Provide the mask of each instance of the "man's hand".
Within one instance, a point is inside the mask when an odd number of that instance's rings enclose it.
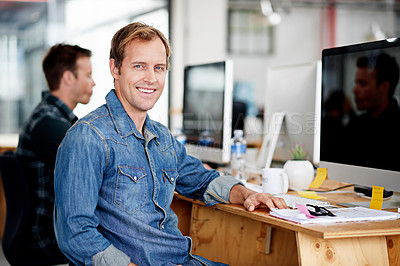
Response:
[[[267,193],[254,193],[247,197],[243,204],[245,208],[249,211],[254,211],[256,208],[261,207],[268,207],[270,210],[275,208],[282,209],[288,208],[285,202],[282,198],[272,196],[271,194]]]
[[[266,207],[270,209],[276,209],[274,208],[283,209],[288,208],[285,202],[282,198],[275,197],[268,193],[258,193],[247,188],[241,185],[235,185],[231,190],[229,199],[230,203],[239,204],[243,204],[245,208],[249,211],[253,211],[257,208],[262,207]]]

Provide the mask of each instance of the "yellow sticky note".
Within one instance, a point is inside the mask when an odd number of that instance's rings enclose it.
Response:
[[[372,189],[372,195],[370,205],[370,209],[382,210],[383,200],[383,195],[384,187],[377,186],[373,186]]]
[[[298,191],[298,194],[303,197],[307,198],[320,200],[321,199],[326,199],[326,197],[319,196],[315,191]]]
[[[309,186],[309,188],[319,188],[327,177],[327,168],[319,168],[318,167],[316,176],[313,181]]]

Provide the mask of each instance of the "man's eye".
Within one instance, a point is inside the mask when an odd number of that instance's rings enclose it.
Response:
[[[142,69],[144,67],[141,65],[135,65],[134,68],[138,69]]]
[[[159,71],[163,71],[164,69],[164,67],[158,66],[154,68]]]

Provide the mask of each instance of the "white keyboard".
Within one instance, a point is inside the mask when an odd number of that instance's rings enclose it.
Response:
[[[306,198],[299,196],[288,194],[277,194],[279,195],[274,195],[274,196],[282,198],[285,200],[286,204],[289,208],[296,209],[297,209],[296,204],[307,204],[316,205],[321,207],[332,208],[338,208],[335,206],[330,204],[329,202],[320,200]]]

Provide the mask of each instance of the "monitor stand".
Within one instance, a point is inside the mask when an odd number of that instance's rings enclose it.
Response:
[[[262,145],[257,159],[256,166],[259,168],[270,168],[272,160],[274,154],[278,139],[279,135],[281,131],[285,115],[285,112],[277,112],[272,114],[269,124],[265,123],[267,126],[263,139]]]

